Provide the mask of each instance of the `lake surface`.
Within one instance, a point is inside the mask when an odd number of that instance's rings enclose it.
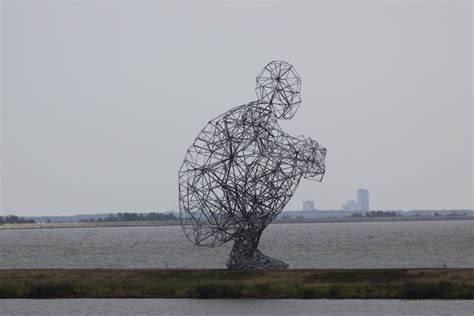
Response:
[[[263,234],[259,248],[266,254],[289,263],[291,268],[392,268],[415,267],[474,267],[474,220],[452,221],[377,222],[278,224],[270,225]],[[0,230],[0,269],[17,268],[225,268],[225,263],[233,244],[228,244],[215,248],[196,247],[185,238],[179,226],[157,226],[155,227],[127,227],[52,229]]]
[[[474,308],[474,301],[460,300],[447,301],[423,300],[410,301],[402,300],[265,300],[206,300],[184,299],[56,299],[52,300],[0,300],[0,311],[7,315],[16,315],[20,314],[33,315],[365,315],[369,314],[388,315],[471,315]]]

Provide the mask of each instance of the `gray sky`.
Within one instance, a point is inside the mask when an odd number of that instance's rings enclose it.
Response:
[[[472,6],[470,2],[308,3],[212,4],[105,2],[68,3],[50,2],[29,3],[2,2],[2,164],[1,213],[24,215],[89,213],[111,211],[150,211],[177,208],[177,173],[186,150],[207,121],[235,106],[254,100],[255,77],[264,65],[275,58],[293,63],[302,78],[302,105],[293,120],[280,124],[290,134],[312,137],[328,148],[326,177],[322,183],[304,180],[286,209],[299,209],[303,200],[312,198],[321,209],[336,209],[347,200],[355,198],[357,187],[369,188],[372,209],[473,208],[472,67]]]

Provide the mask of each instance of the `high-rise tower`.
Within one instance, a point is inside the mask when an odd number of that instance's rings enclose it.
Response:
[[[357,190],[357,207],[359,211],[369,211],[369,197],[368,190],[362,188]]]

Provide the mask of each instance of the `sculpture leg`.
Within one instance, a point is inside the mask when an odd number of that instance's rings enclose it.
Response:
[[[284,269],[288,268],[288,264],[278,260],[266,256],[257,249],[260,237],[265,227],[261,228],[249,227],[249,228],[240,230],[235,237],[235,242],[226,264],[228,269],[236,270],[267,269],[271,270]]]

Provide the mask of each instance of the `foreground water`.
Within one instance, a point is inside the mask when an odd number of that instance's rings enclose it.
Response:
[[[474,307],[474,301],[457,300],[453,301],[443,301],[423,300],[415,301],[393,300],[205,300],[183,299],[60,299],[56,300],[0,300],[0,309],[3,314],[12,315],[24,314],[29,315],[136,315],[144,314],[149,315],[365,315],[369,314],[386,315],[470,315]]]
[[[391,268],[414,267],[474,267],[473,235],[474,221],[417,221],[415,222],[359,222],[337,223],[287,224],[270,225],[262,236],[260,248],[264,253],[289,263],[291,268]],[[0,269],[17,268],[224,268],[232,243],[213,249],[193,246],[184,236],[179,226],[158,226],[156,227],[131,227],[52,229],[10,230],[0,230]]]

